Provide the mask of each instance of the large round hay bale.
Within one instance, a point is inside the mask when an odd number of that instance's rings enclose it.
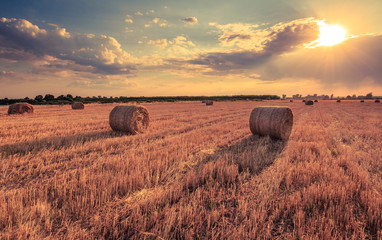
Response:
[[[380,103],[380,100],[378,99],[374,101],[376,102],[374,103]]]
[[[317,98],[315,101],[314,99],[314,102],[318,102]]]
[[[339,103],[342,101],[339,99],[336,101]]]
[[[34,106],[28,103],[14,103],[16,104],[11,104],[8,109],[8,114],[16,114],[33,113],[34,111]]]
[[[84,104],[81,102],[74,102],[72,105],[72,109],[84,109]]]
[[[312,105],[315,103],[311,100],[309,100],[305,102],[305,105]]]
[[[149,125],[149,113],[147,109],[143,106],[131,105],[126,105],[124,106],[117,106],[110,112],[109,119],[109,123],[111,127],[114,131],[119,131],[126,132],[132,134],[142,133],[145,132]]]
[[[206,100],[202,100],[202,103],[206,103]]]
[[[363,100],[359,101],[362,103],[365,101]]]
[[[206,105],[209,106],[209,105],[213,105],[213,101],[206,101]]]
[[[293,100],[290,100],[290,102],[293,102]]]
[[[306,102],[305,98],[303,101],[302,99],[302,102]]]
[[[293,114],[290,108],[286,107],[257,107],[252,110],[249,121],[250,129],[253,134],[265,136],[268,135],[273,138],[280,139],[284,139],[282,140],[288,139],[292,129],[293,123]]]

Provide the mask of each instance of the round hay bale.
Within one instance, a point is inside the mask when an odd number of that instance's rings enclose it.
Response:
[[[311,100],[309,100],[305,102],[305,105],[312,105],[315,103]]]
[[[314,99],[314,102],[318,102],[317,98],[315,101]]]
[[[292,129],[293,123],[293,114],[290,108],[286,107],[257,107],[252,110],[249,121],[250,128],[251,132],[255,135],[261,135],[263,136],[268,135],[273,138],[285,140],[288,139]]]
[[[359,101],[362,103],[365,101],[363,100]]]
[[[290,102],[293,102],[293,100],[290,100]]]
[[[213,105],[213,101],[206,101],[206,105],[209,106],[209,105]]]
[[[380,103],[380,100],[378,99],[374,101],[376,102],[374,103]]]
[[[74,102],[72,105],[72,109],[84,109],[84,104],[81,102]]]
[[[34,111],[34,106],[28,103],[14,103],[16,104],[11,104],[8,109],[8,114],[16,114],[33,113]]]
[[[202,103],[206,103],[206,100],[202,100]]]
[[[109,123],[111,127],[114,131],[119,131],[126,132],[132,134],[142,133],[145,132],[149,125],[149,113],[147,109],[143,106],[131,105],[126,105],[124,106],[117,106],[110,112],[109,119]]]
[[[336,102],[340,103],[341,101],[339,98]]]
[[[302,102],[306,102],[305,98],[303,101],[302,99]]]

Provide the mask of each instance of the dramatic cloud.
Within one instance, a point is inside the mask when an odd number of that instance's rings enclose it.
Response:
[[[269,82],[284,79],[314,79],[326,86],[334,84],[354,88],[359,88],[365,85],[382,86],[382,35],[368,35],[351,38],[337,45],[330,47],[304,48],[318,38],[318,33],[317,19],[300,19],[286,23],[282,23],[260,30],[257,25],[243,24],[233,24],[221,25],[214,23],[209,23],[220,31],[219,39],[220,45],[231,49],[204,53],[195,58],[188,60],[171,60],[172,63],[180,68],[183,62],[185,68],[195,69],[192,65],[200,66],[199,71],[205,75],[246,74],[251,78]]]
[[[359,87],[366,83],[371,84],[382,85],[382,35],[374,36],[369,35],[355,38],[351,38],[340,44],[330,47],[326,47],[306,48],[291,56],[286,56],[274,61],[263,68],[263,77],[267,79],[294,78],[313,78],[318,79],[323,83],[327,85],[335,83],[340,83],[347,86],[354,87]]]
[[[198,58],[190,60],[188,63],[200,65],[203,65],[215,71],[227,71],[237,69],[245,69],[264,64],[275,56],[281,55],[310,42],[316,39],[318,35],[318,30],[317,21],[313,19],[302,19],[279,24],[265,30],[259,30],[257,33],[253,31],[248,34],[236,31],[239,27],[230,27],[227,29],[236,29],[231,35],[228,31],[223,31],[223,35],[219,38],[221,42],[240,41],[253,41],[247,44],[246,43],[246,48],[238,48],[228,51],[214,52],[202,54]],[[243,26],[241,29],[254,28],[250,26]],[[250,48],[247,46],[253,46]]]
[[[188,18],[181,19],[181,21],[187,24],[194,25],[192,24],[196,24],[198,23],[198,19],[195,17],[186,17]]]
[[[209,23],[210,26],[215,26],[218,30],[220,35],[218,39],[220,41],[220,45],[224,47],[231,47],[233,48],[238,47],[244,49],[251,49],[253,50],[257,48],[261,47],[262,41],[264,41],[267,35],[269,35],[269,31],[259,29],[259,25],[255,24],[251,24],[237,23],[222,25],[215,23]]]
[[[382,35],[370,35],[350,38],[336,46],[307,48],[319,36],[318,20],[313,18],[299,19],[270,26],[244,23],[232,23],[223,25],[216,23],[209,23],[211,30],[206,36],[212,36],[210,40],[217,44],[206,50],[200,41],[192,42],[188,32],[180,35],[157,30],[163,35],[150,34],[152,29],[144,29],[148,34],[134,40],[143,50],[137,54],[142,56],[138,59],[123,50],[115,38],[103,35],[83,34],[69,32],[64,28],[51,24],[44,29],[24,19],[14,19],[0,18],[0,62],[6,69],[0,69],[0,80],[6,82],[29,79],[71,79],[82,86],[93,86],[92,81],[99,81],[95,86],[104,86],[100,83],[104,81],[115,86],[126,84],[127,77],[134,77],[137,69],[149,75],[154,75],[159,71],[179,76],[183,79],[211,79],[218,76],[227,79],[244,79],[255,82],[279,83],[283,81],[313,81],[322,85],[341,84],[348,87],[382,86]],[[145,17],[151,19],[146,26],[167,26],[167,21],[160,17]],[[193,17],[181,20],[188,24],[197,23],[197,19]],[[125,23],[132,23],[133,16],[126,15]],[[130,28],[125,26],[125,32],[132,32]],[[165,30],[174,31],[170,27]],[[143,44],[152,45],[148,47]]]
[[[127,74],[134,70],[137,60],[121,49],[120,44],[112,37],[102,35],[98,36],[90,34],[72,34],[67,32],[65,28],[57,28],[50,30],[42,29],[28,21],[23,19],[14,19],[0,18],[0,58],[11,60],[31,60],[49,56],[62,60],[67,60],[79,65],[86,66],[94,73],[113,74]]]

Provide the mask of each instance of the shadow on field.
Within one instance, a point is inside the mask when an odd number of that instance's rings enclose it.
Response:
[[[215,148],[203,149],[193,154],[191,158],[197,158],[197,165],[187,165],[179,171],[169,171],[168,178],[164,180],[166,188],[160,191],[143,191],[138,191],[142,193],[129,197],[127,201],[120,202],[116,208],[118,212],[119,222],[103,221],[100,225],[97,221],[93,228],[106,238],[110,238],[139,239],[159,239],[161,234],[160,222],[166,222],[176,214],[191,214],[192,219],[204,220],[203,214],[209,214],[209,210],[220,208],[220,204],[234,208],[238,204],[235,198],[222,199],[218,200],[221,196],[230,196],[238,180],[240,172],[247,172],[253,175],[258,174],[273,163],[280,155],[287,144],[287,141],[274,140],[270,138],[251,135],[234,143]],[[168,223],[174,232],[178,231],[186,220],[178,225],[174,222]],[[177,238],[184,239],[184,231],[178,234],[174,233],[169,239]],[[210,227],[197,226],[202,234],[204,230],[214,228],[215,224]],[[223,215],[226,219],[234,221],[233,217],[229,219],[231,215]],[[224,188],[232,188],[222,195]],[[225,211],[223,209],[221,213],[214,211],[216,217]],[[154,223],[146,226],[143,221]],[[227,209],[226,214],[235,214]],[[187,204],[188,199],[196,202]],[[114,215],[107,211],[108,217]],[[194,208],[202,212],[193,212]],[[129,224],[123,226],[122,221]],[[218,217],[216,221],[222,219]],[[158,232],[158,236],[154,233]]]
[[[240,172],[247,170],[253,174],[257,174],[262,171],[266,167],[271,165],[284,149],[288,141],[278,140],[273,139],[267,136],[265,137],[255,135],[251,135],[232,145],[220,149],[213,154],[207,156],[203,159],[202,164],[220,159],[225,159],[233,163],[238,165],[239,171]]]
[[[241,172],[247,172],[253,175],[257,175],[266,168],[272,164],[279,156],[287,144],[287,141],[275,140],[268,137],[263,137],[252,135],[236,143],[219,149],[215,151],[211,149],[200,151],[207,155],[201,156],[201,159],[197,165],[184,175],[182,182],[183,182],[182,186],[184,191],[192,192],[211,181],[220,183],[227,186],[231,183],[235,182]]]
[[[23,155],[30,153],[34,153],[45,149],[49,149],[56,150],[69,147],[75,145],[82,144],[84,143],[101,139],[116,138],[121,137],[127,135],[125,133],[110,131],[105,131],[103,132],[94,132],[90,133],[59,137],[50,137],[37,140],[19,143],[11,144],[0,146],[0,155],[4,156],[8,156],[16,154]]]
[[[235,162],[239,165],[239,172],[247,169],[251,172],[257,174],[265,168],[272,164],[279,156],[284,149],[287,144],[287,140],[276,140],[269,137],[264,137],[252,135],[249,137],[244,139],[238,143],[233,145],[229,147],[230,154],[234,155],[236,158]]]

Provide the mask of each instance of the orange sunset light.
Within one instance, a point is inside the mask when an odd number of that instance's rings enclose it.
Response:
[[[338,25],[330,24],[325,23],[325,21],[319,21],[320,22],[318,22],[320,34],[319,32],[319,38],[314,42],[318,45],[315,46],[332,46],[340,43],[346,40],[348,38],[346,37],[347,33],[346,31],[342,26]]]

